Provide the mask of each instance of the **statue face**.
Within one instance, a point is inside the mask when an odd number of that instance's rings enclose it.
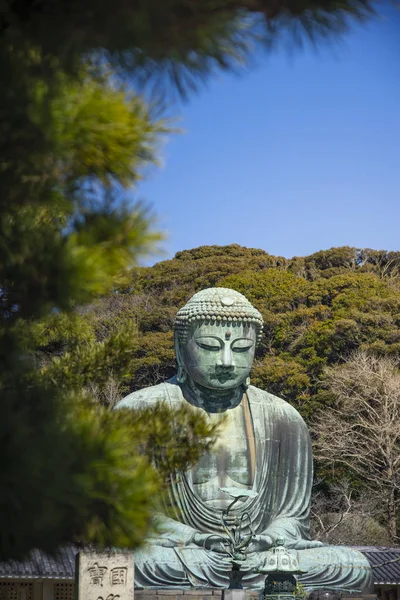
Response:
[[[254,325],[244,325],[238,323],[234,325],[207,325],[200,323],[195,323],[189,331],[188,340],[181,350],[184,365],[189,376],[196,383],[204,387],[216,390],[227,390],[236,388],[244,383],[250,372],[253,362],[256,343],[256,329]]]

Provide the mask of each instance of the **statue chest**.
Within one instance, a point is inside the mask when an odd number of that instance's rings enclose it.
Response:
[[[213,452],[205,454],[201,459],[192,472],[192,481],[195,492],[207,505],[223,509],[233,500],[221,492],[220,488],[233,486],[251,490],[254,482],[255,460],[255,453],[254,430],[246,397],[239,406],[224,413],[225,418],[219,438]],[[209,417],[211,421],[217,422],[221,421],[221,416],[210,414]]]

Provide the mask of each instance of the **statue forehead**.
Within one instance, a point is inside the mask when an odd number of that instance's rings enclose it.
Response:
[[[222,339],[231,340],[241,337],[245,337],[255,339],[257,335],[256,327],[252,324],[245,324],[240,322],[227,324],[220,323],[198,322],[193,322],[188,329],[188,338],[195,338],[201,336],[215,336]]]

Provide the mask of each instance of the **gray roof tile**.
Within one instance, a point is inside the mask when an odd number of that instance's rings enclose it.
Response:
[[[375,584],[400,584],[400,547],[394,547],[366,546],[356,548],[364,554],[372,566]]]
[[[75,567],[75,556],[79,549],[73,546],[69,546],[58,549],[52,556],[46,553],[36,549],[31,552],[25,560],[21,561],[16,561],[12,560],[5,562],[0,562],[0,578],[43,579],[74,579]]]

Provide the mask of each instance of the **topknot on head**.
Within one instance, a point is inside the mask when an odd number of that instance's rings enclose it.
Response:
[[[245,296],[234,290],[226,288],[208,288],[196,293],[178,312],[176,316],[174,325],[176,333],[182,341],[186,341],[189,327],[193,322],[205,322],[211,324],[221,324],[231,325],[236,323],[240,323],[249,325],[253,324],[256,328],[257,332],[257,343],[260,341],[263,327],[263,321],[261,313],[249,302]]]

